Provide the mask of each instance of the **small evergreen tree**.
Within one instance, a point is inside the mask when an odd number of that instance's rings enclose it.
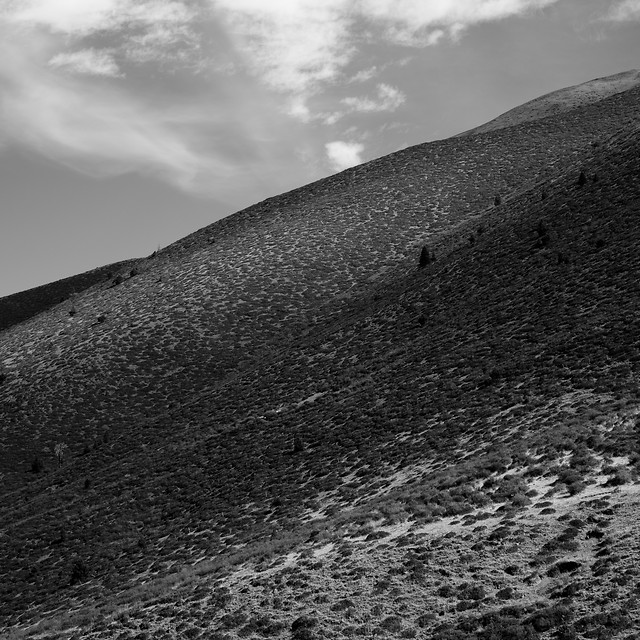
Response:
[[[496,195],[494,198],[494,206],[499,206],[501,203],[502,202],[500,194],[496,194]]]
[[[87,566],[85,562],[80,558],[75,558],[71,567],[70,578],[69,584],[72,585],[82,582],[86,581],[89,576],[89,571]]]
[[[586,184],[587,180],[586,175],[584,171],[581,171],[578,180],[578,186],[582,187],[583,186]]]
[[[303,451],[304,451],[304,444],[300,436],[296,435],[294,438],[293,445],[293,453],[299,453]]]
[[[421,248],[419,263],[419,267],[422,268],[426,267],[431,261],[431,257],[427,246],[426,245]]]

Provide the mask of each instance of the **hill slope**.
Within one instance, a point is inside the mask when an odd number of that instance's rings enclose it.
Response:
[[[492,205],[496,192],[506,196],[555,175],[570,163],[585,159],[615,131],[633,126],[638,119],[638,88],[558,116],[482,135],[419,145],[254,206],[196,233],[137,266],[139,274],[114,287],[110,282],[90,288],[71,303],[66,303],[2,333],[0,364],[4,364],[6,380],[0,389],[0,411],[5,427],[0,467],[7,488],[21,482],[35,454],[53,463],[52,447],[62,440],[76,454],[109,429],[114,437],[130,427],[163,416],[188,398],[271,355],[278,357],[282,342],[332,323],[353,303],[368,299],[382,284],[393,280],[399,267],[414,260],[418,246],[476,212]]]
[[[602,78],[595,79],[581,84],[555,91],[535,99],[517,107],[478,127],[457,135],[462,136],[479,134],[536,120],[568,111],[574,110],[578,107],[599,102],[603,99],[615,94],[627,91],[640,85],[640,71],[634,69],[629,71]]]
[[[10,626],[42,621],[41,633],[88,637],[234,637],[279,635],[337,637],[358,634],[485,638],[498,628],[533,636],[572,624],[576,633],[631,629],[639,614],[631,601],[639,581],[631,559],[636,552],[636,487],[638,387],[638,235],[640,142],[635,89],[552,118],[473,137],[419,146],[249,209],[161,251],[139,274],[115,287],[97,286],[78,297],[73,318],[64,305],[4,332],[4,445],[18,461],[4,460],[8,484],[0,503],[2,570],[0,614]],[[59,469],[43,449],[64,440],[71,448]],[[49,473],[27,474],[29,452],[43,457]],[[437,260],[418,270],[418,248],[427,241]]]
[[[27,320],[52,307],[76,296],[81,292],[98,283],[106,281],[114,281],[120,273],[130,272],[134,266],[137,260],[128,260],[97,268],[81,274],[73,276],[0,298],[0,331]]]

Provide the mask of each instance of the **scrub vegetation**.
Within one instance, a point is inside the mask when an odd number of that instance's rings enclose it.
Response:
[[[639,550],[640,375],[640,152],[638,87],[536,120],[413,147],[255,205],[86,287],[68,299],[0,332],[0,558],[0,624],[16,638],[296,638],[389,637],[464,640],[637,637],[640,585]]]

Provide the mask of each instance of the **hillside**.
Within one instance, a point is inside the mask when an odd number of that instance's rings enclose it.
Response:
[[[592,104],[612,95],[629,90],[640,85],[640,71],[634,69],[629,71],[602,78],[595,79],[581,84],[555,91],[535,99],[517,107],[478,127],[463,133],[460,136],[484,133],[559,114],[587,104]]]
[[[130,272],[134,266],[137,260],[128,260],[97,268],[81,274],[73,276],[0,298],[0,331],[27,320],[52,307],[75,297],[81,292],[98,283],[108,281],[114,282],[120,273]]]
[[[536,638],[552,631],[559,637],[628,637],[638,622],[637,522],[638,298],[640,183],[638,88],[550,117],[474,136],[419,145],[250,208],[184,239],[141,264],[136,275],[119,283],[96,284],[75,298],[73,316],[67,302],[2,332],[4,493],[0,498],[1,616],[17,637],[35,637],[130,638],[341,637]],[[435,259],[418,269],[419,248],[426,243]],[[62,441],[69,446],[58,467],[51,449]],[[29,473],[35,455],[44,462],[45,471]]]

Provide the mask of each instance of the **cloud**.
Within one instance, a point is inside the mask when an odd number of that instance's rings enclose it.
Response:
[[[28,40],[0,24],[0,138],[2,144],[31,149],[46,157],[80,172],[98,178],[135,172],[151,175],[187,191],[213,197],[222,202],[237,202],[238,194],[260,185],[275,192],[310,179],[303,167],[295,167],[285,181],[280,168],[295,151],[288,137],[297,141],[302,137],[279,111],[267,92],[239,78],[229,77],[205,91],[199,87],[198,100],[163,95],[160,91],[135,93],[140,83],[138,77],[127,84],[125,77],[115,79],[80,73],[61,73],[65,63],[80,64],[81,56],[60,57],[57,65],[48,64],[58,44],[54,37],[32,31]]]
[[[181,0],[14,0],[11,4],[0,10],[0,22],[27,29],[39,29],[51,34],[63,36],[73,44],[95,37],[110,39],[110,51],[100,52],[94,47],[86,48],[96,56],[108,56],[114,51],[130,63],[141,63],[173,60],[178,64],[187,61],[191,63],[194,56],[199,53],[200,41],[197,26],[199,22],[200,13]],[[59,60],[63,66],[66,56],[70,56],[69,64],[73,66],[88,61],[87,55],[81,62],[78,52],[61,52]],[[98,75],[104,75],[103,66],[97,65]],[[90,73],[89,66],[76,72]]]
[[[338,141],[326,143],[325,147],[328,158],[333,169],[337,171],[342,171],[348,168],[362,163],[361,155],[364,149],[364,145],[356,142]]]
[[[309,114],[301,105],[325,86],[344,80],[345,69],[354,59],[365,32],[369,39],[412,47],[434,46],[447,36],[453,39],[459,38],[464,30],[476,24],[513,17],[554,4],[557,0],[417,0],[286,0],[267,2],[260,0],[209,0],[215,14],[221,16],[233,44],[250,72],[274,89],[293,96],[291,114],[309,120]],[[372,77],[366,69],[352,76],[352,81]]]
[[[640,0],[623,0],[613,5],[605,16],[604,20],[615,22],[640,21]]]
[[[0,82],[5,88],[1,100],[5,133],[8,140],[34,148],[46,156],[55,158],[93,175],[107,175],[141,167],[153,172],[162,173],[181,186],[187,186],[207,164],[199,156],[193,143],[184,132],[194,114],[166,109],[159,111],[143,101],[134,99],[116,88],[83,78],[55,73],[57,66],[65,66],[82,71],[84,65],[92,65],[92,72],[100,58],[83,52],[67,56],[54,56],[51,61],[59,60],[52,70],[40,62],[47,57],[47,40],[33,38],[29,49],[0,29]]]
[[[49,60],[49,65],[53,67],[64,69],[73,73],[112,77],[117,77],[121,75],[120,70],[114,59],[112,54],[104,50],[97,51],[93,49],[86,49],[69,53],[58,53]]]
[[[384,83],[380,83],[377,87],[377,94],[376,98],[356,98],[352,97],[344,98],[341,102],[348,107],[351,112],[375,112],[394,111],[405,102],[406,97],[405,94],[396,88]]]

